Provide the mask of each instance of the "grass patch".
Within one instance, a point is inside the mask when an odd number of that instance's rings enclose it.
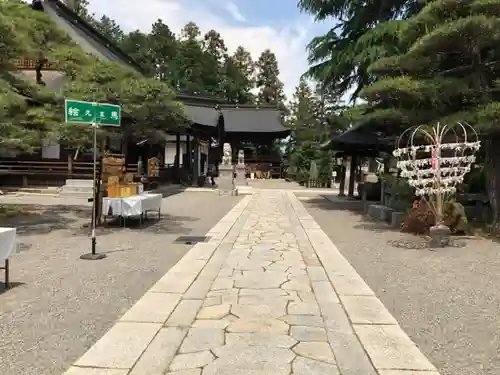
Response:
[[[23,212],[23,210],[20,206],[12,205],[0,205],[0,219],[5,218],[10,218],[17,215],[18,214]]]

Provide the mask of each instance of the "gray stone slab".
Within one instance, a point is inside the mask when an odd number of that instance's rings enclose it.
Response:
[[[88,367],[94,367],[124,369],[130,369],[134,364],[161,328],[161,324],[153,323],[144,323],[118,322],[74,364],[75,366]]]
[[[223,319],[219,320],[208,320],[210,319],[195,320],[192,325],[193,328],[208,328],[224,330],[230,323],[234,321],[232,316],[228,316]],[[234,317],[234,319],[238,319],[236,318]]]
[[[131,371],[129,375],[163,375],[165,371],[169,366],[175,355],[187,332],[187,329],[175,327],[170,327],[161,329],[147,348]]]
[[[329,303],[331,302],[336,303],[340,303],[337,295],[330,282],[328,281],[317,281],[312,283],[312,287],[317,300],[325,303]]]
[[[307,272],[311,281],[328,281],[327,275],[322,266],[310,266],[308,267],[307,268]]]
[[[336,292],[340,295],[364,295],[373,296],[374,294],[372,290],[368,286],[359,275],[330,275],[330,279]]]
[[[319,327],[324,327],[324,323],[321,316],[307,315],[289,315],[279,318],[288,324],[292,326],[298,326]]]
[[[378,375],[440,375],[440,373],[436,371],[422,371],[402,370],[380,370]]]
[[[226,333],[226,345],[231,346],[266,346],[280,348],[284,348],[288,349],[297,344],[297,340],[287,335],[281,335],[258,333]]]
[[[240,319],[236,321],[227,327],[227,332],[242,333],[252,333],[256,332],[261,333],[271,333],[279,335],[288,333],[289,327],[285,322],[276,319],[263,317],[256,317],[254,318],[246,318]]]
[[[181,294],[158,293],[148,292],[131,308],[127,312],[121,319],[121,321],[149,322],[164,323],[173,311],[181,299]]]
[[[202,371],[201,367],[196,369],[182,370],[181,371],[171,372],[166,373],[166,375],[201,375]]]
[[[184,340],[179,350],[179,353],[187,353],[198,352],[206,350],[210,350],[224,345],[224,341],[225,337],[224,333],[224,329],[204,328],[191,328],[188,334]]]
[[[184,354],[179,354],[175,357],[170,366],[169,370],[172,372],[184,370],[200,368],[205,366],[211,363],[215,358],[210,351],[204,351],[200,352]]]
[[[211,290],[222,290],[229,289],[233,288],[234,283],[234,279],[231,277],[220,277],[220,276],[216,278],[211,287]]]
[[[231,305],[227,304],[222,304],[220,305],[216,305],[207,307],[203,307],[199,312],[197,316],[197,319],[221,319],[229,314],[231,310]]]
[[[228,365],[233,364],[238,364],[243,368],[251,367],[252,364],[257,364],[266,363],[274,365],[279,368],[280,366],[288,364],[295,358],[295,354],[289,349],[266,346],[242,346],[238,345],[230,346],[226,346],[213,350],[215,355],[219,358],[219,364],[224,364]]]
[[[257,317],[268,316],[277,318],[286,314],[286,308],[287,302],[279,300],[274,302],[271,304],[264,304],[260,305],[256,304],[252,305],[247,304],[245,305],[238,304],[231,307],[231,313],[236,316],[240,318]]]
[[[321,310],[327,330],[328,341],[335,355],[338,367],[343,375],[377,375],[372,365],[361,344],[358,340],[351,326],[343,307],[338,303],[327,302],[319,300]]]
[[[315,327],[299,326],[292,326],[291,328],[290,335],[294,338],[301,342],[308,341],[321,341],[326,342],[327,340],[326,332],[324,328]]]
[[[249,271],[244,271],[244,275],[240,277],[236,278],[234,286],[237,288],[264,289],[279,288],[283,283],[287,281],[286,275],[280,272],[269,271],[265,272]]]
[[[317,374],[340,375],[337,367],[333,364],[326,363],[311,359],[302,357],[298,357],[293,361],[292,367],[293,375],[308,375]]]
[[[204,300],[203,305],[203,307],[207,307],[211,306],[218,305],[222,304],[222,297],[220,296],[215,296],[213,297],[208,297]]]
[[[202,300],[181,300],[171,315],[166,322],[166,326],[190,327],[202,305]]]
[[[335,364],[335,359],[334,355],[330,346],[327,342],[301,342],[292,349],[299,356],[332,364]]]
[[[283,289],[289,291],[303,291],[307,292],[311,291],[311,286],[309,282],[310,281],[304,282],[299,281],[295,280],[291,280],[291,281],[286,282],[280,287]]]
[[[354,325],[354,329],[360,341],[377,369],[425,370],[430,371],[437,371],[434,367],[399,326],[389,325]]]
[[[278,364],[265,362],[245,364],[243,365],[239,363],[232,363],[228,364],[218,358],[214,363],[207,366],[203,369],[203,375],[291,375],[291,364]]]
[[[66,375],[127,375],[129,370],[108,369],[86,368],[72,366],[63,374]]]
[[[373,296],[342,296],[341,299],[348,316],[353,324],[392,324],[396,325],[398,324],[396,320],[377,297]]]
[[[309,301],[311,302],[291,302],[288,304],[287,313],[290,315],[320,315],[320,310],[318,304],[314,301],[315,302]]]

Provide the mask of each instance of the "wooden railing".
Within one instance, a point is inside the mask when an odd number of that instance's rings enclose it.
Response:
[[[0,161],[0,174],[7,175],[37,175],[60,176],[64,176],[69,175],[76,178],[81,178],[92,177],[93,167],[92,162],[83,162],[43,161]]]
[[[68,162],[60,161],[24,161],[0,160],[0,185],[12,187],[17,186],[27,187],[34,186],[64,186],[66,179],[87,179],[91,180],[93,176],[93,162],[76,162],[70,159]],[[149,179],[156,184],[175,181],[177,174],[173,165],[160,166],[159,176]],[[127,171],[134,174],[138,172],[137,164],[127,164]]]

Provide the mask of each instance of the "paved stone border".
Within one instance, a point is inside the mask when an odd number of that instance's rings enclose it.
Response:
[[[212,237],[205,243],[198,243],[173,267],[99,340],[67,371],[64,375],[147,375],[164,369],[176,354],[176,349],[182,342],[195,318],[210,287],[218,275],[219,271],[247,218],[243,214],[252,197],[247,195],[205,235]]]
[[[244,198],[209,233],[210,242],[197,244],[166,274],[85,354],[68,370],[67,375],[162,375],[167,371],[173,375],[202,375],[224,375],[229,374],[282,375],[340,374],[348,375],[439,375],[366,284],[308,213],[292,192],[260,192]]]
[[[371,289],[344,257],[303,206],[293,192],[287,192],[288,197],[296,217],[304,230],[304,236],[298,239],[301,247],[310,243],[319,258],[335,292],[329,293],[327,284],[324,291],[316,291],[316,296],[327,328],[329,341],[336,356],[337,364],[342,375],[359,374],[368,375],[375,374],[374,367],[379,375],[439,375],[436,369],[428,360],[400,327],[395,319],[375,295]],[[308,268],[310,276],[313,271]],[[337,226],[343,223],[332,223]],[[360,362],[360,358],[366,358]]]

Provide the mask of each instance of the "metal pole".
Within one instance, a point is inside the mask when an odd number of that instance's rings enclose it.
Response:
[[[97,103],[93,102],[93,120],[92,124],[93,134],[93,193],[92,208],[91,231],[91,253],[84,254],[79,258],[86,260],[97,260],[102,259],[106,257],[106,255],[101,253],[99,255],[96,251],[96,214],[98,194],[97,189],[97,118],[96,113],[98,108]]]
[[[95,116],[94,121],[92,125],[93,129],[93,198],[94,196],[92,207],[92,222],[91,227],[92,231],[91,235],[92,239],[91,238],[92,244],[92,254],[95,255],[96,253],[96,235],[95,231],[96,225],[96,211],[97,207],[96,203],[97,193],[97,180],[96,182],[97,176],[97,125],[95,121]],[[95,110],[95,103],[94,108]]]

